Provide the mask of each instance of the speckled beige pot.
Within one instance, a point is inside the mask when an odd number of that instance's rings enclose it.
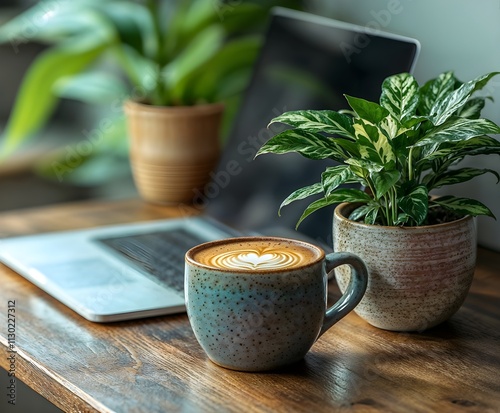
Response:
[[[460,307],[465,299],[472,281],[475,266],[477,246],[475,221],[471,216],[449,223],[431,226],[413,227],[388,227],[363,224],[346,219],[357,205],[345,203],[338,206],[334,212],[333,235],[335,251],[344,251],[354,253],[363,259],[370,271],[368,286],[364,297],[355,310],[358,315],[372,325],[384,329],[396,331],[420,331],[433,327],[450,318]],[[344,266],[335,269],[336,281],[343,292],[349,280],[349,268]]]
[[[203,191],[203,186],[210,181],[210,174],[216,166],[220,155],[219,131],[224,108],[222,104],[213,104],[177,107],[166,107],[149,105],[128,100],[124,107],[126,114],[131,143],[130,148],[130,157],[133,175],[136,186],[143,199],[155,203],[191,203],[198,190]]]

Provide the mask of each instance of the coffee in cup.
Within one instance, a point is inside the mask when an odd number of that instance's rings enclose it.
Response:
[[[193,253],[193,260],[203,265],[224,270],[245,271],[253,271],[266,273],[273,270],[299,268],[305,264],[321,259],[321,250],[317,249],[313,249],[301,243],[284,242],[274,239],[253,239],[248,241],[225,243],[217,242],[202,248],[196,249]]]
[[[333,253],[326,255],[323,250],[311,244],[296,240],[272,237],[242,237],[209,242],[195,247],[186,253],[185,287],[187,313],[196,338],[210,359],[218,365],[235,370],[256,371],[275,369],[302,359],[317,339],[327,330],[352,310],[360,301],[366,289],[368,275],[364,263],[355,255],[348,253]],[[338,302],[327,310],[327,275],[333,268],[344,264],[350,265],[353,270],[349,286]]]

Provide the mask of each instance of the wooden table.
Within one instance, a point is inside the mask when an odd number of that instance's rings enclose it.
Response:
[[[8,301],[15,301],[16,377],[65,411],[136,412],[362,412],[500,412],[500,254],[480,249],[476,276],[465,304],[451,320],[427,332],[408,334],[388,332],[372,327],[352,313],[321,337],[302,362],[277,372],[258,374],[229,371],[211,363],[195,340],[186,315],[167,316],[105,325],[88,322],[7,268],[0,265],[0,366],[9,371],[7,340]],[[137,200],[107,203],[82,203],[0,214],[0,235],[4,236],[132,221],[149,220],[175,216],[188,210],[147,205]],[[5,411],[6,399],[2,388],[0,411]],[[338,297],[338,291],[332,286],[331,299]]]

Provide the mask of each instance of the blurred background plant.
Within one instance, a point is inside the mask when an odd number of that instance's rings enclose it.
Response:
[[[223,135],[227,135],[241,95],[248,82],[253,62],[259,49],[270,7],[277,5],[300,9],[300,0],[251,1],[233,0],[52,0],[38,2],[5,23],[0,29],[0,42],[11,47],[16,56],[28,44],[42,44],[42,49],[30,65],[23,79],[3,134],[0,158],[6,159],[14,153],[27,148],[44,129],[58,109],[61,98],[84,102],[86,106],[75,106],[76,110],[85,112],[82,130],[57,149],[36,160],[34,168],[45,177],[80,185],[97,185],[129,172],[125,123],[121,108],[123,101],[129,98],[145,101],[155,105],[192,105],[211,102],[224,102],[226,106]]]

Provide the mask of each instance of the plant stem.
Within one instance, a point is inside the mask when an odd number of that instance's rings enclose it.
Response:
[[[384,195],[383,200],[384,198],[385,208],[385,223],[387,226],[391,226],[392,225],[391,220],[390,209],[389,204],[390,202],[388,198]]]
[[[391,188],[391,200],[392,220],[392,224],[394,225],[397,220],[397,214],[398,210],[397,201],[397,194],[395,188]]]
[[[157,70],[158,68],[156,82],[152,97],[152,103],[156,105],[164,106],[168,104],[168,98],[162,76],[161,72],[162,66],[163,36],[160,24],[160,15],[158,5],[158,0],[148,0],[147,5],[150,12],[153,23],[153,28],[157,43],[156,58]]]
[[[413,178],[413,147],[411,147],[409,151],[408,162],[408,176],[410,182]]]

